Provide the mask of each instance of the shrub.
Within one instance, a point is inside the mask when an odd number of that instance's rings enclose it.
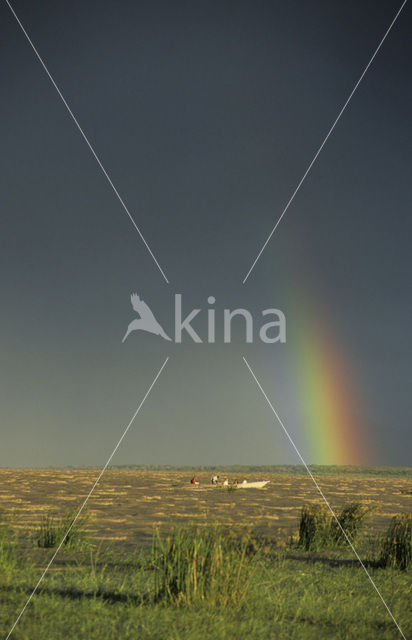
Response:
[[[411,565],[412,555],[412,513],[404,513],[393,517],[384,540],[380,562],[382,566],[389,566],[405,570]]]
[[[351,542],[353,542],[360,532],[361,531],[370,512],[370,507],[368,507],[359,502],[351,503],[343,509],[338,517],[339,523]],[[333,543],[339,545],[346,544],[347,541],[341,529],[335,519],[331,519],[331,539]]]
[[[308,551],[317,551],[327,546],[330,541],[330,518],[328,509],[322,504],[305,506],[302,509],[299,528],[299,535],[298,546]]]
[[[212,526],[202,527],[190,526],[174,529],[165,538],[161,537],[158,530],[154,530],[152,549],[152,566],[155,572],[155,600],[165,600],[180,604],[187,604],[199,601],[206,601],[212,605],[239,606],[246,597],[253,574],[254,560],[257,554],[249,534],[237,534],[222,527]]]
[[[40,529],[37,541],[38,546],[42,548],[51,548],[59,545],[61,541],[72,524],[75,517],[74,513],[70,512],[61,518],[56,520],[50,515],[46,515],[43,519]],[[63,545],[68,548],[77,548],[85,546],[86,542],[84,538],[84,533],[82,529],[85,522],[85,518],[78,518],[64,540]]]

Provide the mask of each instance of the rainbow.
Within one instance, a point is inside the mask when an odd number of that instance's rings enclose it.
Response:
[[[365,441],[367,424],[360,407],[355,387],[351,382],[352,373],[349,364],[348,352],[340,344],[330,325],[322,321],[324,314],[316,313],[316,320],[313,313],[308,314],[308,306],[305,304],[304,324],[292,322],[288,330],[287,342],[292,348],[290,367],[293,381],[296,385],[299,412],[307,444],[306,451],[307,463],[335,465],[361,465],[370,464],[372,455],[370,444]]]

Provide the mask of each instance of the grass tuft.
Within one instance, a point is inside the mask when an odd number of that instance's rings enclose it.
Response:
[[[49,515],[44,516],[41,524],[38,538],[37,543],[39,547],[44,548],[51,548],[57,545],[58,537],[58,529],[55,525],[53,517]]]
[[[323,504],[304,506],[301,513],[299,528],[299,533],[298,546],[307,551],[319,551],[325,548],[346,545],[347,541],[342,531],[343,529],[351,542],[354,541],[361,531],[371,510],[369,507],[359,502],[354,502],[345,506],[339,515],[338,519],[342,529],[331,515],[329,509]]]
[[[83,529],[85,522],[85,518],[78,518],[72,527],[71,526],[75,517],[75,513],[69,512],[61,518],[56,520],[51,514],[45,516],[41,524],[37,540],[37,545],[41,548],[52,548],[60,544],[67,531],[71,528],[64,540],[63,545],[68,548],[74,548],[78,549],[87,546]]]
[[[170,534],[162,538],[158,530],[154,530],[152,549],[152,563],[155,573],[155,601],[166,601],[181,605],[202,601],[214,606],[240,606],[246,597],[254,571],[254,560],[258,552],[248,533],[239,534],[219,526],[190,526],[171,530]]]
[[[370,513],[371,508],[359,502],[353,502],[343,508],[343,509],[338,517],[339,522],[342,528],[351,542],[355,540],[363,528],[367,518]],[[335,519],[331,519],[331,540],[334,545],[344,545],[348,543],[341,529]]]
[[[299,527],[299,535],[298,546],[307,551],[318,551],[327,546],[330,541],[330,516],[326,506],[322,504],[316,505],[307,505],[302,508]]]
[[[383,542],[383,547],[380,562],[382,566],[388,566],[404,570],[408,569],[412,563],[412,513],[404,513],[393,517]]]

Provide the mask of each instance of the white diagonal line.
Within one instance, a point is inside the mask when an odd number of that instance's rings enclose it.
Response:
[[[125,429],[122,435],[99,474],[98,478],[97,478],[65,534],[53,555],[40,577],[37,583],[16,619],[5,640],[9,639],[12,633],[26,609],[57,555],[69,533],[83,510],[109,464],[139,412],[144,403],[162,372],[169,358],[167,357],[155,377]]]
[[[72,111],[70,107],[36,48],[13,8],[9,0],[5,1],[21,29],[26,38],[47,75],[62,101],[76,126],[91,152],[112,189],[141,239],[165,281],[169,284],[169,281],[134,219],[129,210],[110,177],[97,154]]]
[[[371,576],[342,526],[340,522],[325,496],[323,492],[299,451],[281,419],[246,359],[243,355],[243,359],[253,378],[287,437],[317,489],[340,529],[345,538],[374,588],[404,640],[406,640],[406,638],[392,613]]]
[[[289,200],[286,205],[277,221],[252,264],[243,281],[244,285],[249,276],[273,235],[299,190],[313,166],[326,143],[336,126],[348,105],[363,79],[387,37],[405,5],[408,0],[404,0],[380,42],[355,85],[327,134],[306,170]]]

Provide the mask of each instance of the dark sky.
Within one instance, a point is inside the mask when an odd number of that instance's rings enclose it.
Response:
[[[411,125],[411,7],[405,8],[314,167],[245,285],[241,281],[398,9],[400,1],[187,2],[91,1],[28,2],[17,0],[12,4],[171,282],[166,284],[101,172],[6,4],[0,3],[1,99],[1,344],[0,417],[2,432],[0,466],[98,465],[105,462],[167,354],[169,362],[113,462],[159,464],[297,463],[296,457],[242,362],[242,354],[248,359],[308,462],[335,463],[338,453],[325,458],[314,440],[297,381],[302,340],[316,353],[308,326],[326,327],[338,351],[344,354],[345,372],[357,398],[359,439],[364,441],[363,459],[371,464],[410,465],[411,377]],[[288,328],[287,345],[245,344],[239,325],[233,344],[223,345],[219,328],[217,344],[170,344],[151,334],[133,333],[123,345],[120,340],[134,316],[128,296],[137,290],[171,334],[174,293],[182,293],[185,309],[206,308],[206,298],[213,294],[220,323],[223,308],[249,308],[257,319],[263,308],[278,307],[285,312]],[[204,335],[204,318],[196,324]]]

